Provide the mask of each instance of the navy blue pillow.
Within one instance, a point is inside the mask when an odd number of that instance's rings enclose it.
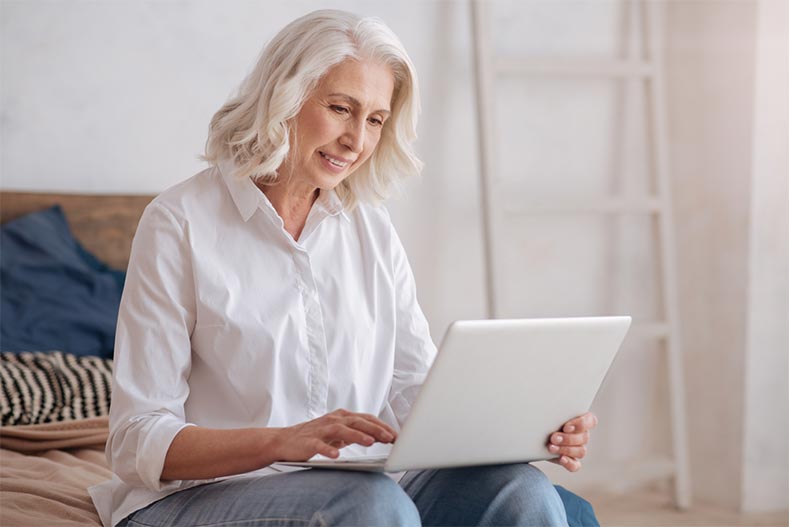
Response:
[[[94,355],[106,358],[112,358],[116,322],[125,273],[111,269],[85,250],[72,235],[61,208],[56,206],[23,216],[7,223],[0,230],[0,294],[2,315],[0,319],[0,350],[13,352],[59,350],[78,355]]]

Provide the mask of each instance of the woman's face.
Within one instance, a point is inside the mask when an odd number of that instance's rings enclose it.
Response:
[[[390,115],[390,107],[394,86],[394,77],[389,67],[373,61],[357,61],[349,59],[331,68],[323,77],[294,120],[296,125],[295,137],[291,137],[292,147],[280,171],[281,176],[290,177],[292,182],[308,185],[312,191],[316,188],[327,190],[335,187],[368,159],[378,144],[384,123]]]

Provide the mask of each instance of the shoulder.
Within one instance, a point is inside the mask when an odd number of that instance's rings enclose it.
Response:
[[[386,207],[382,204],[359,203],[352,211],[346,213],[353,223],[359,223],[363,224],[369,228],[382,232],[389,232],[392,228],[392,221],[389,212]]]
[[[392,263],[395,268],[405,262],[407,258],[404,247],[387,208],[382,204],[359,204],[350,215],[352,224],[356,225],[357,230],[361,236],[367,237],[369,246],[374,247],[378,254]]]
[[[346,213],[352,224],[355,225],[357,232],[361,235],[372,239],[375,244],[383,248],[391,246],[393,239],[396,237],[390,214],[386,207],[382,204],[359,203],[352,211]]]
[[[166,216],[182,226],[192,222],[197,218],[211,216],[220,209],[227,205],[229,198],[227,190],[222,183],[220,171],[215,167],[209,167],[193,176],[167,189],[157,196],[147,207],[144,216]]]
[[[151,204],[167,209],[175,214],[180,216],[188,213],[197,208],[204,208],[215,201],[224,197],[226,190],[222,184],[220,171],[215,167],[209,167],[193,176],[165,190],[153,200]]]

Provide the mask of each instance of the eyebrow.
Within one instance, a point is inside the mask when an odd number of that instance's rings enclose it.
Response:
[[[349,95],[342,93],[333,93],[328,95],[328,97],[337,97],[341,98],[354,105],[358,107],[362,106],[361,102],[355,98]],[[373,114],[374,112],[383,113],[389,115],[391,112],[385,109],[374,110]]]

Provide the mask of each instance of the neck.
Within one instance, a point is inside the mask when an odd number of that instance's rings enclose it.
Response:
[[[258,187],[267,197],[284,223],[286,230],[296,241],[305,225],[309,212],[319,193],[319,189],[308,185],[295,183],[289,180],[284,180],[274,185],[258,185]]]

